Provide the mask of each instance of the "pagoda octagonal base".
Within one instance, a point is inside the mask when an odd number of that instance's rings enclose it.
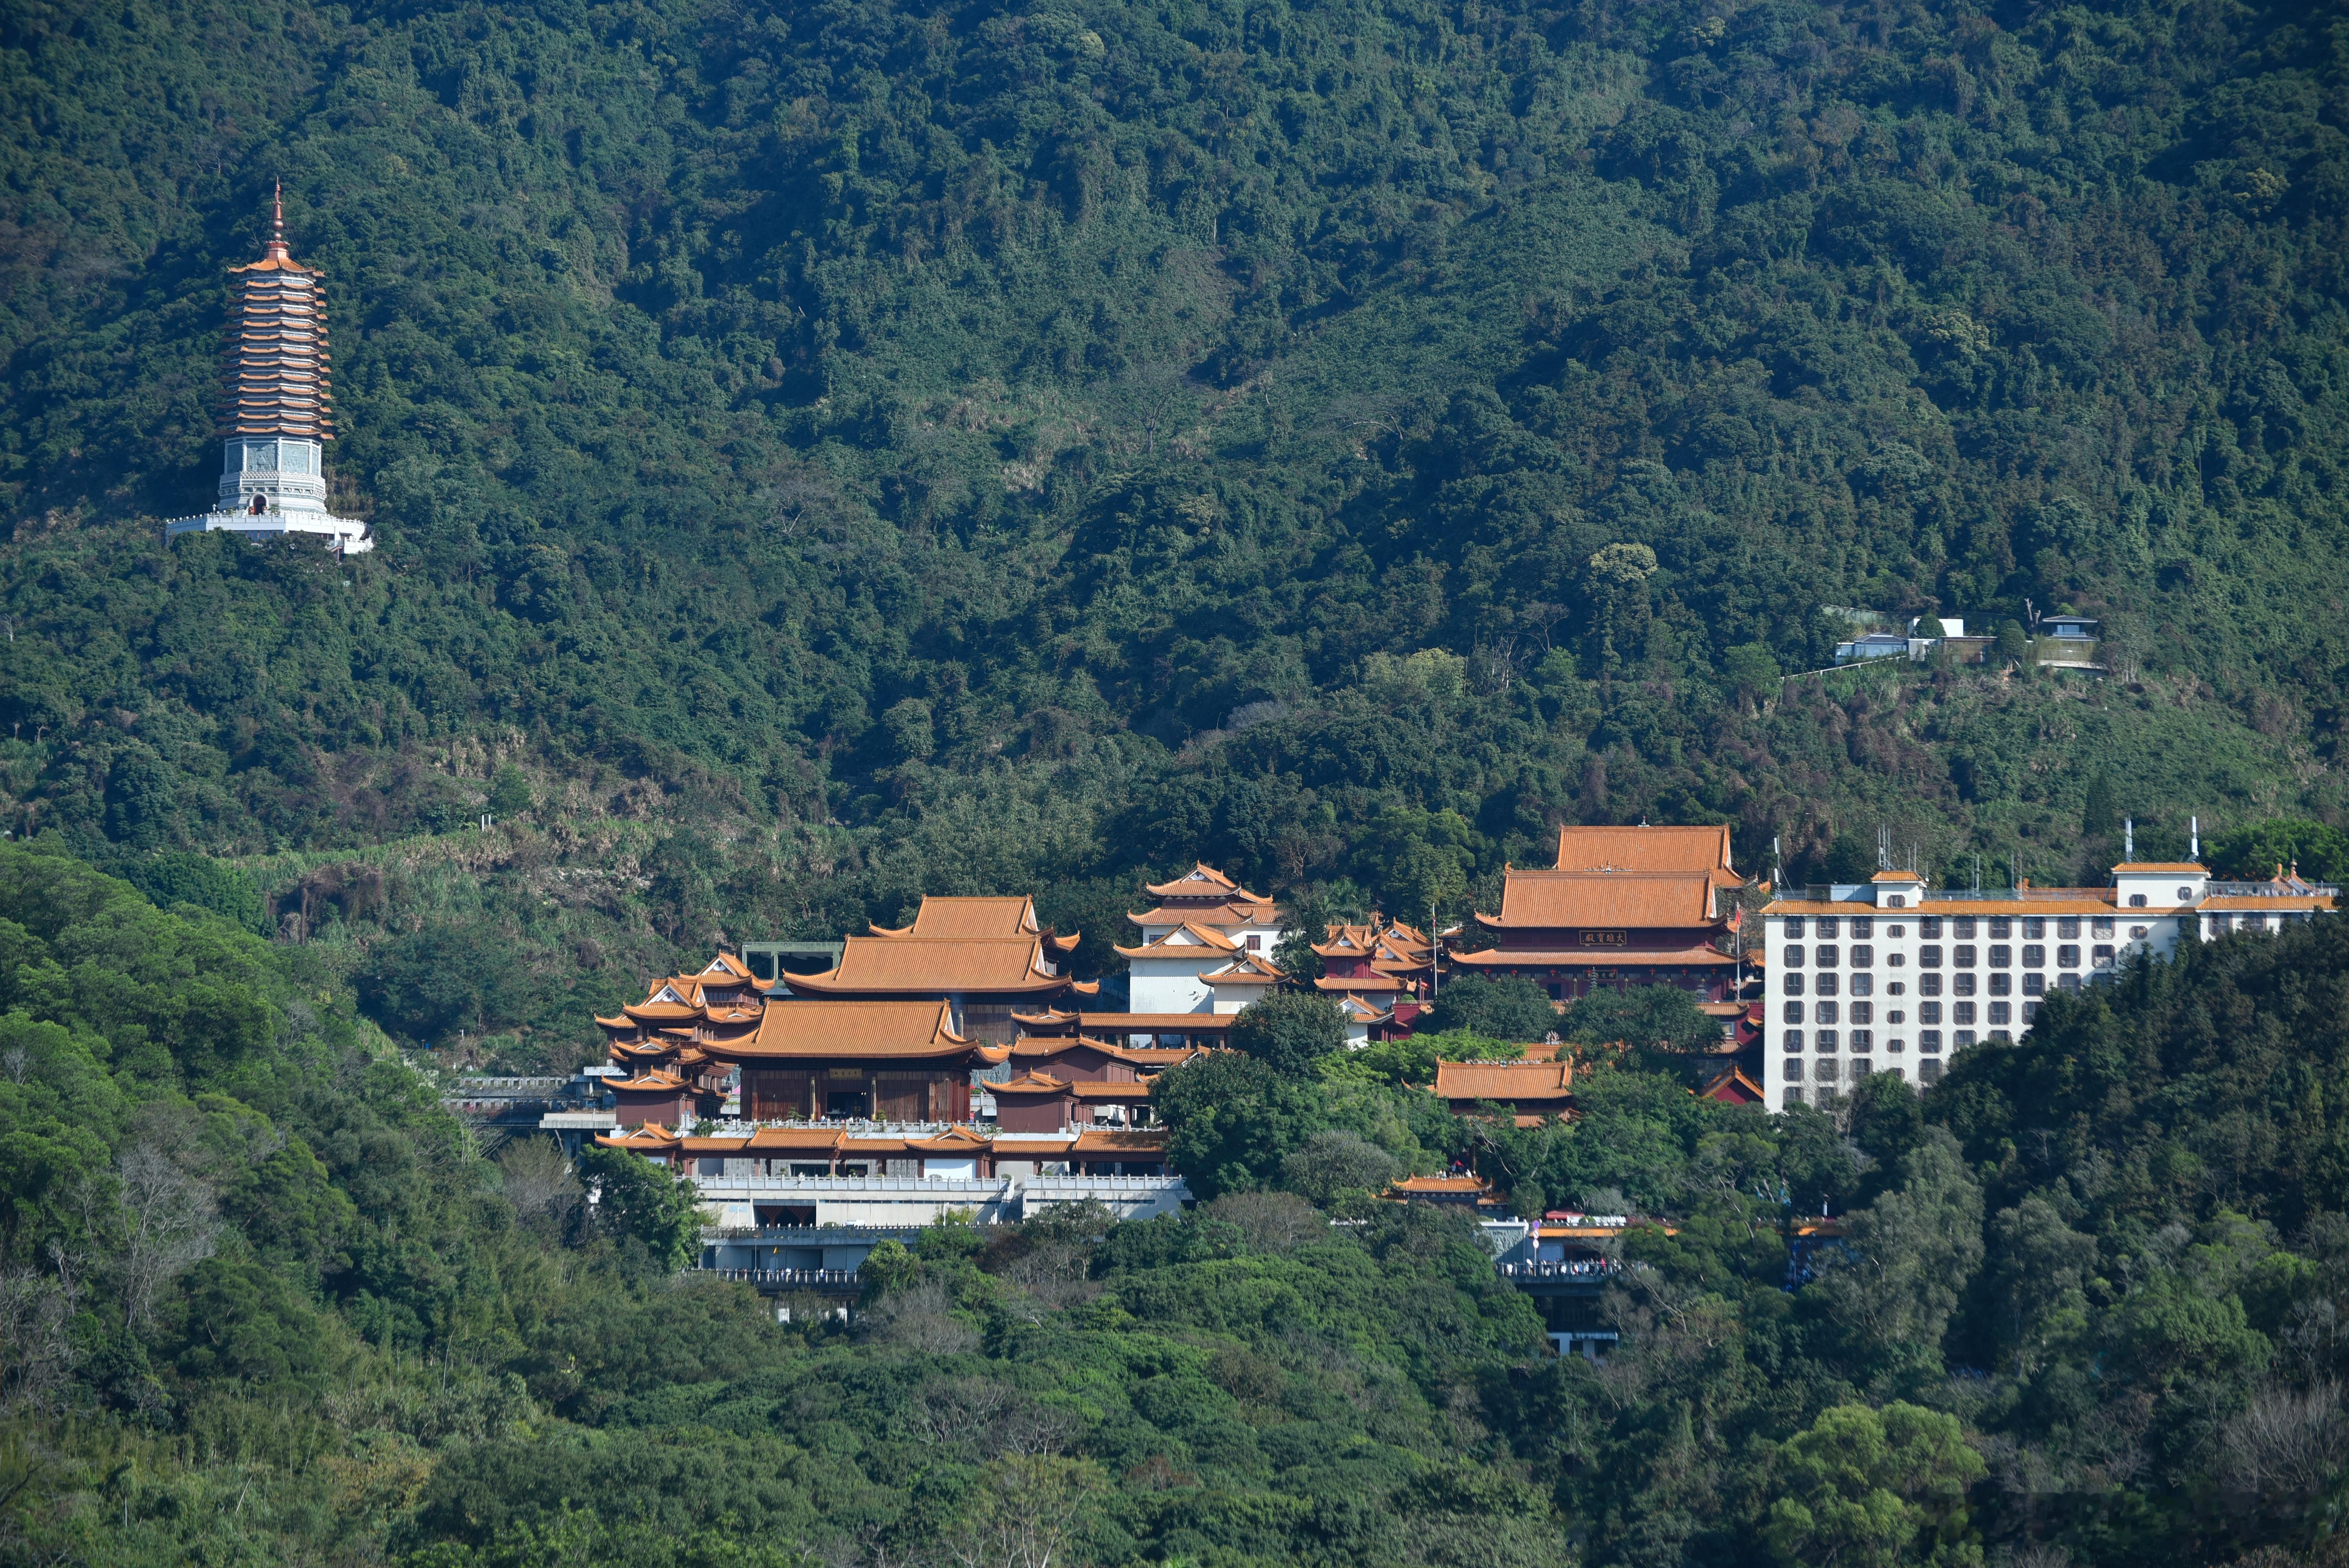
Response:
[[[329,539],[345,555],[369,552],[376,547],[364,521],[335,517],[322,511],[285,511],[258,513],[219,511],[170,521],[164,528],[167,540],[185,533],[226,531],[259,542],[301,535]]]

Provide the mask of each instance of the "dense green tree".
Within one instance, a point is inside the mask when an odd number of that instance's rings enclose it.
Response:
[[[1517,1043],[1538,1042],[1558,1029],[1560,1020],[1546,992],[1537,983],[1519,976],[1490,977],[1468,974],[1444,985],[1432,1009],[1433,1028],[1441,1032]]]
[[[1778,1458],[1776,1479],[1787,1493],[1771,1505],[1765,1536],[1776,1559],[1790,1565],[1829,1562],[1877,1568],[1912,1563],[1952,1568],[1982,1561],[1966,1506],[1966,1490],[1988,1473],[1982,1457],[1964,1442],[1959,1422],[1948,1414],[1895,1401],[1879,1410],[1864,1406],[1839,1406],[1824,1411],[1808,1429],[1793,1437]]]
[[[666,1274],[686,1266],[698,1255],[703,1221],[698,1187],[667,1167],[625,1150],[597,1149],[584,1150],[577,1161],[581,1178],[595,1202],[599,1222],[617,1234],[641,1244],[653,1265]]]
[[[1243,1008],[1232,1022],[1229,1037],[1231,1046],[1286,1077],[1311,1076],[1319,1062],[1345,1047],[1345,1023],[1329,997],[1317,992],[1278,988]]]

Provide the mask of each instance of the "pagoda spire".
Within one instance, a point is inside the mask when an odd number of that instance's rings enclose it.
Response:
[[[290,258],[290,251],[285,243],[281,181],[275,182],[273,199],[273,219],[272,234],[264,253],[267,259],[283,261]]]

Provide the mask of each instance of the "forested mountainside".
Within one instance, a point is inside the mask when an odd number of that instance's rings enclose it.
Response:
[[[788,1326],[745,1286],[674,1272],[698,1237],[691,1191],[636,1155],[593,1151],[574,1171],[543,1141],[483,1153],[359,1012],[314,947],[267,943],[190,903],[164,909],[61,854],[0,845],[0,1563],[398,1565],[402,1568],[879,1568],[893,1564],[1744,1568],[1824,1563],[2337,1566],[2344,1481],[2349,1135],[2342,1109],[2349,921],[2228,937],[2047,1006],[2023,1042],[1969,1051],[1926,1093],[1878,1074],[1847,1120],[1704,1100],[1635,1057],[1578,1075],[1580,1120],[1527,1130],[1453,1118],[1432,1094],[1235,1052],[1175,1068],[1154,1092],[1206,1202],[1184,1217],[1120,1223],[1081,1212],[988,1231],[949,1222],[873,1253],[852,1323],[801,1308]],[[1389,1174],[1468,1156],[1523,1210],[1557,1202],[1633,1214],[1609,1311],[1625,1338],[1604,1365],[1557,1357],[1464,1216],[1372,1199]],[[1843,1234],[1805,1237],[1801,1226],[1831,1209]]]
[[[2182,851],[2186,817],[2337,816],[2343,676],[2346,36],[2332,9],[2296,4],[1925,5],[1268,4],[308,5],[13,5],[0,20],[0,409],[1,779],[10,819],[154,884],[159,851],[235,858],[262,928],[342,944],[378,1018],[409,1039],[564,1023],[713,936],[832,935],[928,892],[1035,889],[1100,966],[1134,872],[1203,859],[1328,906],[1463,904],[1558,820],[1731,820],[1746,866],[1809,872],[1892,829],[1939,870],[2057,879],[2096,872],[2126,813],[2158,852]],[[347,563],[209,538],[162,546],[156,522],[208,502],[222,269],[254,255],[278,176],[296,254],[326,268],[337,383],[336,505],[371,518],[383,548]],[[1798,681],[1847,629],[1825,605],[2003,621],[2066,607],[2104,621],[2102,684],[1958,669]]]

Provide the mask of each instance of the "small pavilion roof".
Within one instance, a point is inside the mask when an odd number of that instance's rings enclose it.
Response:
[[[1223,899],[1236,895],[1251,903],[1268,902],[1260,895],[1250,892],[1216,869],[1195,861],[1193,870],[1164,883],[1144,885],[1143,892],[1156,899]]]
[[[1186,919],[1163,936],[1135,947],[1116,946],[1113,951],[1129,959],[1174,957],[1185,959],[1241,951],[1240,944],[1213,928]]]

